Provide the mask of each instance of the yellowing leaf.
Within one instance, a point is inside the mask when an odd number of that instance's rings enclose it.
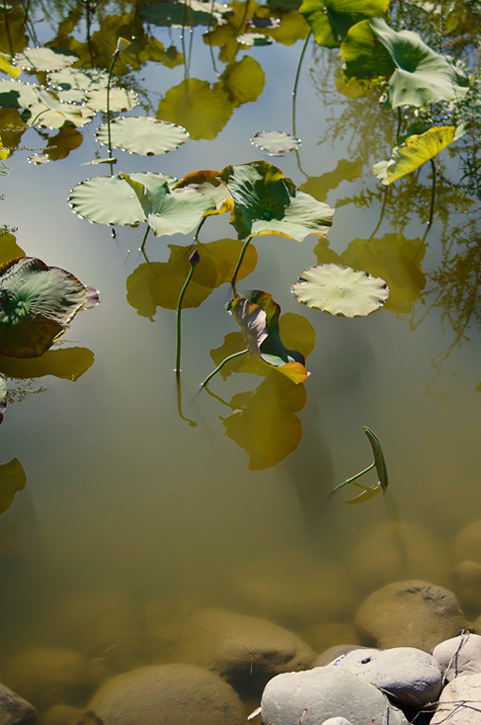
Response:
[[[23,468],[19,460],[15,458],[8,463],[0,465],[0,514],[4,513],[12,504],[16,493],[24,489],[26,482],[26,476]]]
[[[4,54],[0,52],[0,71],[9,74],[11,77],[16,78],[20,75],[22,71],[21,68],[15,67],[11,65]]]

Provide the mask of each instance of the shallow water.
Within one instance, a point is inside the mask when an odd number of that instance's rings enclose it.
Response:
[[[182,413],[195,427],[179,416],[175,374],[175,312],[160,307],[148,318],[149,297],[141,315],[126,298],[129,279],[145,261],[139,250],[144,228],[117,227],[115,240],[108,227],[88,222],[72,213],[66,201],[70,189],[83,179],[108,170],[84,165],[100,150],[93,136],[99,115],[83,132],[83,144],[65,159],[38,166],[27,164],[28,151],[18,151],[7,160],[8,176],[2,178],[3,223],[17,227],[16,240],[26,254],[64,268],[100,292],[101,304],[77,316],[55,349],[74,349],[83,371],[75,380],[47,375],[38,367],[22,378],[3,360],[12,398],[2,426],[2,463],[18,458],[28,481],[0,520],[1,613],[3,621],[1,667],[24,650],[40,646],[75,647],[93,659],[111,656],[114,672],[169,659],[178,621],[205,605],[265,617],[301,634],[314,649],[336,642],[337,624],[348,624],[365,593],[396,578],[420,578],[451,587],[452,543],[458,532],[481,512],[478,429],[481,343],[477,297],[465,338],[452,348],[468,314],[458,301],[431,308],[432,301],[447,287],[428,278],[451,255],[463,253],[465,236],[477,237],[475,202],[439,184],[437,214],[427,236],[422,271],[428,277],[423,292],[412,278],[401,315],[385,309],[361,320],[336,317],[300,306],[289,291],[301,271],[321,260],[319,239],[311,235],[302,244],[273,234],[254,239],[259,264],[239,288],[267,289],[286,312],[306,317],[316,331],[316,344],[306,363],[311,375],[298,389],[274,371],[267,378],[237,373],[212,379],[210,389],[220,400],[197,388],[214,365],[210,355],[237,326],[223,309],[230,296],[229,284],[220,285],[201,306],[183,311]],[[287,47],[279,43],[238,52],[256,59],[265,73],[265,87],[257,102],[242,104],[214,139],[191,140],[171,154],[147,158],[118,151],[116,172],[161,171],[179,178],[195,169],[220,169],[264,157],[296,183],[315,195],[312,179],[334,170],[342,161],[359,162],[351,175],[324,185],[326,202],[337,209],[328,237],[330,248],[340,255],[354,238],[399,234],[399,240],[421,240],[425,234],[431,186],[424,166],[415,188],[404,182],[394,184],[381,226],[382,187],[371,172],[372,163],[386,157],[397,120],[377,106],[376,96],[349,101],[336,90],[337,52],[309,45],[298,86],[296,134],[303,140],[299,152],[271,158],[250,144],[250,137],[259,130],[292,130],[292,88],[303,39]],[[361,429],[369,425],[382,441],[391,481],[388,493],[360,506],[345,506],[345,490],[336,495],[325,510],[319,508],[331,488],[370,463],[370,450]],[[238,396],[263,387],[257,414],[271,410],[269,455],[247,452],[225,435],[222,419],[240,407]],[[134,78],[145,89],[155,115],[159,97],[183,80],[183,65],[173,69],[148,61]],[[190,75],[213,83],[217,80],[201,27],[194,28]],[[156,238],[151,235],[145,248],[150,262],[167,262],[169,244],[190,245],[192,235]],[[226,218],[210,218],[200,234],[203,242],[236,237]],[[391,525],[399,512],[404,539],[419,541],[399,565]],[[180,48],[180,30],[150,27],[150,32],[168,47],[171,41]],[[36,29],[42,43],[55,37],[36,7]],[[101,624],[89,640],[75,606]],[[441,153],[446,175],[456,182],[459,162]],[[380,193],[369,206],[355,205],[351,199],[369,191]],[[28,130],[21,143],[35,148],[44,144],[35,130]],[[333,636],[316,640],[313,625],[331,623]],[[300,421],[303,437],[293,454],[283,457],[297,430]],[[295,395],[295,413],[284,408],[288,395]],[[401,225],[399,211],[408,209],[408,223]],[[241,423],[241,436],[249,437],[250,426]],[[425,527],[416,540],[413,526]]]

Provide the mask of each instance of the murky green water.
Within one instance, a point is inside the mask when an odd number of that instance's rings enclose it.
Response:
[[[369,591],[397,579],[418,578],[452,587],[453,541],[464,525],[481,516],[479,446],[481,351],[479,300],[475,281],[471,286],[479,243],[475,199],[438,179],[434,222],[424,242],[431,190],[429,165],[390,187],[383,215],[384,190],[370,169],[389,152],[398,118],[378,106],[376,93],[350,100],[337,91],[338,53],[309,44],[298,87],[296,132],[303,142],[299,152],[271,158],[249,143],[258,130],[292,130],[292,90],[307,25],[296,42],[238,49],[235,61],[252,57],[266,76],[258,101],[240,104],[215,133],[212,98],[196,112],[206,132],[169,154],[147,158],[118,151],[115,172],[161,171],[179,178],[196,169],[218,169],[263,158],[278,166],[298,186],[337,209],[327,243],[340,256],[354,239],[367,240],[356,258],[339,260],[381,276],[391,274],[392,306],[363,319],[338,318],[297,304],[289,289],[302,270],[326,259],[327,242],[311,235],[302,244],[274,234],[255,238],[258,266],[238,287],[268,290],[285,312],[305,317],[315,329],[315,348],[306,361],[310,378],[298,387],[273,370],[268,377],[238,373],[213,378],[209,391],[198,392],[200,382],[215,366],[210,355],[237,326],[223,309],[230,296],[229,284],[221,284],[199,307],[183,310],[182,418],[179,414],[175,374],[175,311],[155,306],[148,263],[168,262],[170,244],[188,246],[193,236],[148,237],[145,258],[139,251],[145,228],[117,227],[115,239],[107,226],[92,224],[74,214],[66,201],[70,190],[84,178],[109,172],[108,167],[82,165],[107,152],[93,139],[101,114],[82,130],[83,143],[64,159],[36,166],[27,162],[30,150],[17,151],[5,161],[10,170],[2,180],[2,223],[15,227],[17,244],[26,254],[64,268],[100,292],[101,304],[78,315],[54,350],[73,353],[67,364],[46,358],[24,365],[1,358],[10,396],[1,431],[1,464],[18,458],[26,474],[26,485],[0,519],[0,549],[2,636],[0,667],[7,671],[12,658],[33,647],[72,647],[92,659],[106,659],[113,672],[172,659],[177,630],[200,607],[212,607],[265,617],[301,635],[316,651],[346,639],[355,609]],[[358,506],[346,506],[343,491],[321,512],[319,508],[330,489],[371,461],[362,426],[369,425],[382,440],[392,485],[387,495]],[[146,61],[123,81],[143,90],[142,103],[131,115],[154,114],[167,91],[183,82],[185,69]],[[199,25],[185,41],[192,44],[189,76],[213,84],[219,81]],[[53,11],[51,25],[40,20],[51,11],[39,5],[32,10],[39,41],[55,39],[62,10]],[[205,243],[236,236],[225,215],[209,219],[199,237]],[[389,499],[398,507],[410,557],[402,564],[392,535]],[[181,52],[180,30],[150,27],[145,32]],[[455,184],[461,174],[458,159],[443,151],[437,168]],[[42,148],[49,142],[32,128],[22,136],[21,145]],[[82,20],[71,36],[85,41],[85,25]],[[225,435],[236,415],[237,442]],[[226,65],[213,47],[217,70],[224,73]],[[437,279],[443,265],[451,267],[448,277]]]

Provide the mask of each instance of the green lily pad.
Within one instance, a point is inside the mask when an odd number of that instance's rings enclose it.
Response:
[[[252,144],[265,151],[271,156],[284,154],[284,153],[296,150],[300,147],[301,143],[300,139],[286,132],[280,131],[263,131],[255,134],[250,140]]]
[[[299,302],[313,308],[322,310],[334,315],[342,315],[347,317],[364,316],[380,308],[388,298],[389,292],[384,279],[372,277],[363,271],[356,271],[350,268],[331,263],[312,267],[302,273],[297,283],[292,286],[292,292]]]
[[[3,108],[25,108],[38,102],[38,95],[37,91],[40,90],[40,86],[27,83],[21,81],[7,80],[2,80],[0,83],[0,106]]]
[[[20,358],[40,356],[50,347],[58,336],[64,332],[66,327],[78,311],[89,304],[89,290],[75,277],[65,270],[55,267],[49,267],[37,258],[24,257],[0,264],[0,298],[2,302],[0,309],[0,354]]]
[[[189,187],[171,190],[166,182],[162,187],[158,188],[156,194],[152,196],[152,211],[147,217],[148,224],[157,236],[179,233],[187,234],[195,229],[203,216],[216,211],[216,201],[212,198]]]
[[[305,360],[303,355],[296,351],[287,349],[283,344],[280,338],[279,327],[280,306],[275,302],[270,294],[259,290],[250,290],[241,293],[227,304],[226,309],[234,317],[240,328],[247,348],[252,356],[277,369],[296,384],[305,381],[309,375],[305,367]]]
[[[107,87],[108,83],[108,71],[100,68],[73,68],[69,67],[48,74],[48,81],[51,86],[67,91],[74,90],[89,92]]]
[[[149,156],[166,153],[176,149],[188,139],[189,134],[183,127],[167,122],[148,117],[127,117],[114,120],[111,124],[111,137],[113,146],[124,149],[132,153]],[[97,129],[96,138],[103,145],[108,145],[108,125],[104,124]]]
[[[227,6],[220,3],[215,2],[195,0],[189,0],[188,3],[174,0],[170,2],[155,2],[146,4],[139,8],[138,13],[143,20],[161,27],[200,25],[214,25],[227,13]]]
[[[189,173],[175,184],[174,189],[187,188],[195,189],[199,193],[205,195],[214,201],[215,205],[215,209],[209,210],[209,214],[223,213],[232,210],[233,204],[233,200],[225,186],[218,178],[218,172],[213,170],[202,170]]]
[[[113,87],[110,89],[109,106],[111,112],[125,112],[134,108],[138,105],[138,97],[135,92],[121,88]],[[102,88],[90,91],[86,96],[85,101],[86,105],[93,110],[107,112],[107,89]]]
[[[59,129],[66,124],[78,127],[86,125],[93,119],[95,112],[85,106],[81,106],[74,104],[61,103],[57,95],[50,91],[42,91],[37,92],[39,102],[32,105],[22,113],[22,118],[27,125],[35,127],[45,127],[55,129]]]
[[[387,77],[391,76],[396,67],[394,60],[388,50],[380,43],[371,26],[370,20],[364,20],[351,27],[340,46],[340,51],[345,63],[342,69],[347,79],[358,79],[375,78],[383,76]],[[361,92],[355,86],[354,93]],[[344,80],[341,75],[341,81]],[[346,83],[340,84],[346,86]]]
[[[3,376],[0,375],[0,424],[3,422],[4,414],[7,404],[7,389],[6,382]]]
[[[26,482],[26,475],[20,462],[16,457],[8,463],[0,465],[0,514],[4,513],[13,503],[16,493],[24,489]]]
[[[312,29],[316,41],[319,45],[330,48],[339,47],[341,41],[345,36],[351,26],[373,16],[381,16],[386,13],[389,5],[389,0],[304,0],[299,10]]]
[[[456,128],[452,126],[431,127],[423,134],[414,134],[407,137],[403,144],[394,148],[389,160],[376,163],[373,167],[374,174],[381,180],[384,185],[388,185],[397,179],[409,174],[430,159],[434,157],[456,139]]]
[[[54,48],[44,47],[27,48],[20,53],[17,53],[14,58],[15,65],[27,70],[46,71],[53,71],[67,67],[73,64],[78,59],[78,55],[69,51]]]
[[[218,176],[227,186],[234,200],[234,209],[230,221],[242,240],[251,235],[277,234],[301,241],[311,232],[324,237],[332,223],[334,210],[326,204],[317,201],[308,194],[298,190],[290,179],[284,177],[281,170],[265,161],[255,161],[243,165],[226,167]]]
[[[121,174],[114,176],[99,176],[88,179],[80,183],[72,189],[69,198],[69,203],[74,212],[92,222],[104,224],[126,225],[146,221],[147,215],[151,209],[150,202],[146,202],[141,191],[148,186],[153,194],[157,186],[177,181],[169,176],[147,172],[129,175]]]

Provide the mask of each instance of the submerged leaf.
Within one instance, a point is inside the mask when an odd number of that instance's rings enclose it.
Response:
[[[301,143],[300,139],[292,135],[282,131],[263,131],[255,134],[250,140],[252,144],[265,151],[270,155],[281,155],[287,152],[296,150],[300,147]]]
[[[368,439],[372,449],[375,465],[379,480],[379,484],[384,494],[388,486],[388,477],[386,464],[382,448],[379,440],[372,430],[366,426],[362,427]]]
[[[298,282],[292,286],[292,292],[298,301],[308,306],[328,312],[335,315],[342,315],[347,317],[364,316],[380,308],[388,298],[389,291],[384,280],[379,278],[374,278],[363,271],[358,271],[335,264],[325,264],[312,267],[301,273]]]
[[[88,304],[88,289],[75,277],[61,268],[47,266],[40,259],[24,257],[0,264],[0,354],[15,357],[37,357],[43,354],[64,331],[66,327],[79,310]]]
[[[230,221],[238,233],[239,238],[244,239],[251,235],[277,234],[301,241],[309,234],[325,235],[332,224],[333,210],[329,206],[298,190],[290,179],[284,177],[282,171],[266,161],[256,161],[237,166],[228,166],[219,173],[219,177],[227,186],[234,200],[234,209]]]
[[[20,462],[16,457],[8,463],[0,465],[0,514],[4,513],[13,503],[16,493],[24,489],[26,482],[26,475]]]
[[[17,53],[14,58],[15,65],[28,70],[33,69],[37,71],[54,71],[71,65],[78,59],[78,55],[69,51],[56,48],[44,47],[39,47],[35,48],[26,48],[21,53]]]
[[[279,324],[280,306],[275,302],[270,294],[257,290],[249,290],[242,293],[228,303],[227,308],[228,312],[233,315],[241,330],[246,345],[251,355],[274,367],[295,383],[304,382],[308,376],[306,369],[304,356],[299,352],[287,349],[283,344],[280,338]]]
[[[112,145],[136,154],[149,156],[166,153],[176,149],[188,139],[189,133],[181,126],[142,115],[141,117],[125,117],[111,121],[111,135]],[[96,139],[104,145],[108,145],[108,124],[104,124],[96,131]]]
[[[378,495],[381,490],[380,484],[376,484],[368,488],[363,487],[356,483],[352,485],[358,485],[364,489],[359,495],[352,499],[346,501],[345,504],[355,504],[362,503],[371,499]]]

